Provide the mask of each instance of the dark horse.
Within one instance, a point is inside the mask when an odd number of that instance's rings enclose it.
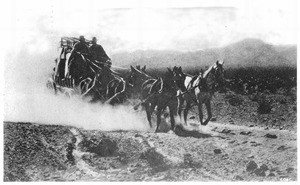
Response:
[[[143,101],[142,105],[146,107],[147,118],[151,127],[152,127],[151,118],[151,116],[156,106],[156,108],[157,124],[155,132],[157,132],[160,124],[161,122],[161,116],[166,107],[170,108],[169,109],[171,124],[171,129],[174,130],[175,125],[175,121],[174,116],[177,115],[177,108],[178,104],[177,97],[177,91],[178,89],[175,83],[173,73],[168,67],[168,71],[164,74],[163,78],[160,78],[155,80],[151,83],[149,83],[145,84],[142,88],[142,93],[144,98]]]
[[[146,73],[146,66],[140,68],[140,66],[135,66],[137,67],[130,66],[130,73],[126,78],[129,84],[130,83],[132,85],[131,92],[131,97],[133,98],[137,98],[141,99],[141,90],[143,85],[146,81],[151,80],[153,81],[153,77],[152,77]]]
[[[159,79],[152,77],[146,73],[145,68],[146,70],[146,66],[145,65],[142,69],[138,66],[135,67],[131,66],[130,67],[131,69],[129,77],[128,75],[128,80],[133,86],[131,93],[133,98],[136,98],[142,101],[148,98],[149,94],[151,88],[156,86],[159,81]],[[152,125],[151,120],[151,116],[150,112],[152,113],[154,110],[155,106],[151,106],[151,104],[149,103],[144,103],[144,108],[146,109],[147,119],[151,127]],[[138,109],[138,107],[142,104],[140,103],[134,107],[134,109]]]
[[[178,99],[178,113],[181,118],[181,110],[182,112],[184,101],[186,104],[184,111],[184,121],[187,125],[187,116],[189,111],[193,104],[198,104],[199,117],[201,125],[206,125],[210,120],[212,116],[211,105],[211,100],[213,95],[216,91],[224,89],[224,75],[223,62],[218,61],[208,68],[205,72],[201,72],[198,76],[193,76],[183,73],[181,67],[174,67],[173,70],[175,80],[177,85],[180,89]],[[205,104],[207,111],[207,118],[203,123],[203,115],[202,104]]]
[[[120,74],[112,73],[117,78],[109,82],[107,90],[108,90],[106,94],[110,94],[109,97],[116,97],[113,102],[116,102],[121,103],[127,100],[131,100],[133,99],[140,98],[142,84],[147,80],[151,78],[146,72],[146,66],[142,67],[142,69],[139,65],[135,67],[130,66],[130,70],[129,75]],[[121,81],[122,83],[119,82]]]

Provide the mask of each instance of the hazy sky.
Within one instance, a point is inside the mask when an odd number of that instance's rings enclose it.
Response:
[[[47,0],[39,1],[25,0],[13,0],[8,2],[8,26],[6,30],[8,35],[10,47],[14,49],[26,45],[29,52],[43,52],[57,44],[61,36],[74,36],[85,35],[87,39],[95,36],[99,37],[99,42],[104,46],[108,53],[113,53],[121,51],[132,51],[138,49],[173,49],[187,51],[223,46],[247,38],[257,38],[273,44],[297,44],[296,34],[297,0],[291,0],[146,0],[111,0],[107,1],[91,0],[78,1],[70,0]]]
[[[297,28],[296,0],[146,0],[66,0],[0,0],[0,29],[1,33],[0,60],[4,62],[4,78],[0,78],[1,85],[5,78],[5,119],[11,118],[15,121],[31,121],[48,123],[50,119],[54,124],[63,123],[60,118],[70,117],[66,122],[73,122],[76,118],[81,124],[85,121],[97,124],[108,118],[113,118],[114,113],[110,116],[98,117],[103,112],[103,108],[93,113],[80,104],[71,104],[57,100],[45,85],[54,67],[54,59],[58,56],[57,50],[61,36],[75,36],[84,35],[89,39],[93,36],[97,36],[109,55],[119,52],[150,49],[190,51],[214,47],[220,47],[247,38],[257,38],[273,44],[297,44],[296,37]],[[104,121],[111,127],[112,123],[121,125],[117,120]],[[70,107],[75,107],[73,111]]]

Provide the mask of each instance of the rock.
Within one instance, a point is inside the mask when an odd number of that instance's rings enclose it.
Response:
[[[246,158],[255,158],[253,157],[255,156],[251,155]]]
[[[266,176],[266,175],[265,171],[260,168],[257,169],[253,172],[258,176],[262,176],[262,177]]]
[[[275,174],[271,172],[268,176],[269,177],[274,177],[275,175]]]
[[[279,175],[283,175],[284,173],[282,171],[278,170],[275,172]]]
[[[283,176],[279,176],[279,179],[282,181],[289,181],[289,177],[284,175]]]
[[[260,166],[260,169],[264,171],[265,171],[269,170],[268,166],[264,164]]]
[[[184,164],[187,165],[191,165],[193,161],[192,159],[192,155],[190,154],[184,154]]]
[[[295,168],[290,167],[285,170],[289,173],[290,173],[295,170],[293,169]]]
[[[133,166],[138,168],[143,166],[139,163],[138,163]]]
[[[133,173],[137,171],[137,168],[136,168],[129,169],[130,172]]]
[[[134,135],[136,136],[134,137],[144,137],[140,134],[138,133]]]
[[[226,129],[224,129],[219,133],[226,133],[226,134],[231,132],[231,130],[224,128]]]
[[[216,121],[218,120],[214,117],[213,119],[212,117],[210,121]]]
[[[250,125],[248,126],[250,127],[254,127],[254,125],[252,124]]]
[[[223,157],[221,158],[228,159],[228,154],[225,154],[221,156]]]
[[[263,144],[260,143],[254,143],[250,145],[255,147]]]
[[[214,149],[214,153],[216,154],[220,154],[221,152],[221,150],[219,149]]]
[[[234,178],[234,180],[240,181],[245,180],[243,178],[238,175],[235,175]]]
[[[254,161],[250,161],[246,166],[246,170],[247,172],[251,172],[258,168],[258,166]]]
[[[232,98],[228,100],[228,103],[233,106],[238,106],[242,104],[243,100],[240,98],[236,96],[232,97]]]
[[[264,136],[268,138],[276,139],[278,137],[274,134],[269,134],[269,133]]]
[[[283,151],[287,149],[286,146],[283,145],[279,147],[278,146],[277,150],[282,150]]]
[[[216,131],[218,127],[214,127],[212,130],[212,131]]]
[[[248,135],[252,133],[253,132],[248,131],[248,132],[243,131],[239,134],[244,135]]]

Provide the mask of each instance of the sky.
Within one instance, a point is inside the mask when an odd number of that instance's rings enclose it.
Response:
[[[108,1],[98,0],[86,0],[82,1],[66,0],[45,0],[41,1],[33,0],[12,0],[7,3],[8,11],[6,20],[8,24],[5,28],[9,36],[10,51],[17,50],[26,45],[28,52],[43,52],[57,46],[61,36],[76,36],[83,35],[89,39],[93,36],[98,37],[99,43],[111,54],[125,51],[144,50],[150,49],[190,51],[216,47],[221,47],[246,38],[256,38],[274,44],[296,44],[297,40],[296,32],[297,10],[297,0],[112,0]]]
[[[64,36],[76,36],[83,35],[90,40],[94,35],[110,56],[119,52],[132,52],[136,50],[167,50],[192,51],[215,47],[221,47],[248,38],[256,38],[272,44],[297,44],[297,0],[104,0],[1,0],[0,5],[0,28],[1,34],[0,59],[3,64],[1,71],[5,75],[0,80],[4,96],[2,98],[5,105],[0,108],[4,110],[4,121],[27,121],[52,124],[68,124],[73,123],[77,126],[94,123],[87,128],[98,128],[110,130],[115,129],[147,129],[145,118],[131,112],[129,107],[108,107],[88,106],[80,100],[69,100],[65,98],[54,96],[53,92],[46,88],[46,83],[50,76],[54,65],[54,60],[58,55],[58,49],[60,38]],[[117,113],[120,119],[113,119]],[[127,123],[122,123],[125,119]]]

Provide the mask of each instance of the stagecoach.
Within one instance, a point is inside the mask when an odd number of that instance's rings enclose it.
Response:
[[[108,87],[112,87],[118,82],[124,82],[123,78],[121,77],[110,69],[110,65],[106,65],[106,63],[94,60],[89,56],[84,53],[77,52],[73,50],[74,46],[80,40],[73,37],[62,37],[59,46],[58,52],[58,56],[55,60],[55,66],[52,73],[51,77],[48,79],[47,86],[50,89],[56,94],[63,94],[67,96],[71,96],[78,95],[83,97],[86,96],[90,96],[94,99],[101,100],[109,99],[113,96]],[[87,44],[91,43],[90,39],[85,41]],[[122,88],[118,88],[122,90]]]

